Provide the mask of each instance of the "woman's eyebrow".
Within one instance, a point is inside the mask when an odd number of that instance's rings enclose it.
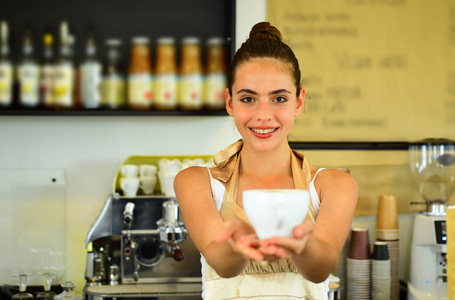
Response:
[[[241,90],[237,91],[237,94],[244,93],[252,94],[257,95],[258,93],[252,90],[248,89],[239,89]]]
[[[280,89],[273,91],[269,92],[269,95],[273,95],[283,93],[287,93],[291,94],[291,92],[285,89]],[[243,93],[254,94],[252,95],[257,95],[258,93],[252,90],[248,89],[239,89],[241,90],[237,91],[237,94]]]
[[[291,94],[291,92],[285,89],[281,89],[273,91],[272,90],[269,94],[269,95],[273,95],[283,93],[287,93]]]

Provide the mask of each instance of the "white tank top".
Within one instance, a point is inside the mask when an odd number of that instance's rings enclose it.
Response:
[[[218,180],[213,178],[209,169],[207,168],[210,178],[211,182],[212,194],[217,210],[220,211],[224,197],[225,189],[224,185]],[[320,204],[320,200],[314,184],[314,181],[318,173],[325,168],[319,168],[316,173],[309,185],[309,191],[315,214],[315,217],[317,217],[319,210]],[[203,286],[205,282],[205,269],[206,261],[203,255],[201,253],[201,266],[202,280]],[[204,291],[204,285],[203,287],[202,299],[205,299]],[[328,279],[325,284],[328,285]]]

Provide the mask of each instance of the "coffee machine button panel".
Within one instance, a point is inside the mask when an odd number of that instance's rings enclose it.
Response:
[[[434,222],[435,226],[436,242],[438,244],[446,244],[447,242],[446,220],[435,220]]]

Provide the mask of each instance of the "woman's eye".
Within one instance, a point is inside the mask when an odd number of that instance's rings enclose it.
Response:
[[[288,100],[284,97],[276,97],[274,100],[275,102],[282,103],[286,102]]]
[[[240,101],[246,103],[250,103],[254,101],[254,99],[250,97],[244,97],[240,99]]]

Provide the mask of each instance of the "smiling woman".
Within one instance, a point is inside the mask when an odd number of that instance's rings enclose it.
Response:
[[[235,74],[236,78],[231,87],[231,90],[226,91],[226,108],[229,114],[234,117],[236,125],[244,140],[251,142],[251,145],[256,145],[258,151],[269,151],[271,147],[288,146],[286,137],[288,136],[292,128],[295,116],[301,113],[303,108],[304,96],[304,90],[301,88],[297,98],[296,94],[297,87],[294,86],[293,79],[288,69],[282,62],[274,58],[253,58],[239,65]]]
[[[288,136],[293,126],[295,117],[302,113],[305,91],[301,88],[299,64],[293,52],[281,39],[281,33],[268,23],[259,23],[252,28],[249,38],[235,54],[230,69],[229,87],[225,92],[227,112],[234,118],[236,126],[243,139],[219,152],[214,158],[215,168],[192,167],[181,171],[174,180],[174,187],[185,224],[195,244],[201,253],[204,299],[240,299],[259,296],[263,299],[327,299],[327,279],[330,273],[338,264],[338,258],[350,228],[357,200],[357,185],[350,175],[341,171],[320,169],[311,166],[303,155],[290,149]],[[311,202],[307,218],[293,229],[293,237],[275,237],[259,240],[243,209],[243,191],[257,189],[301,189],[309,191]]]

